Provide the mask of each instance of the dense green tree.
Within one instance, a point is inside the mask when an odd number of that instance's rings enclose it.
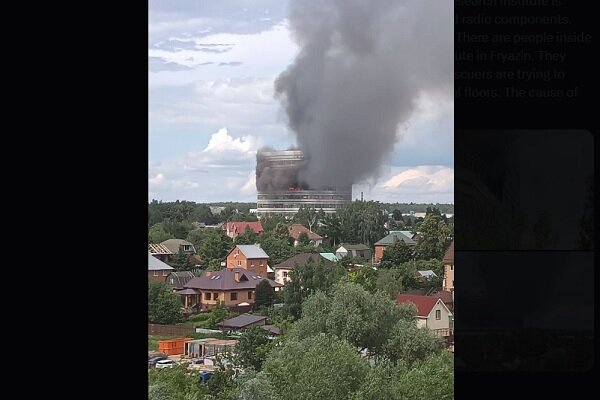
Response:
[[[427,400],[454,399],[454,373],[453,356],[445,350],[424,360],[413,364],[411,368],[405,369],[396,382],[397,392],[398,399],[422,399]]]
[[[402,211],[398,209],[395,209],[392,214],[395,221],[403,221]]]
[[[378,272],[370,266],[368,264],[367,266],[359,267],[354,268],[348,275],[349,281],[361,285],[367,292],[374,293],[376,290],[376,284],[378,277]]]
[[[285,312],[295,320],[299,318],[301,313],[303,300],[312,294],[319,290],[324,292],[328,292],[332,286],[344,276],[346,275],[346,270],[338,264],[327,266],[322,262],[316,263],[309,259],[307,263],[303,265],[296,265],[291,274],[291,280],[287,283],[284,292],[283,290]]]
[[[341,243],[342,239],[342,228],[340,220],[334,212],[333,214],[328,214],[323,218],[322,222],[322,226],[320,229],[320,233],[324,235],[329,241],[329,242],[334,248]]]
[[[294,216],[294,221],[307,227],[312,231],[314,227],[316,227],[319,222],[319,217],[323,214],[319,214],[314,208],[306,207],[300,207],[298,211]]]
[[[211,211],[209,206],[204,204],[196,204],[193,210],[190,214],[190,220],[193,222],[201,222],[207,224],[214,224],[218,219],[214,217]]]
[[[197,374],[190,374],[184,365],[178,365],[171,369],[152,369],[148,371],[148,400],[199,400],[204,399],[204,396],[208,394],[207,388],[199,383]]]
[[[148,243],[153,243],[157,244],[162,242],[166,240],[174,238],[174,236],[165,230],[162,224],[163,223],[159,223],[154,225],[149,229],[148,236]]]
[[[402,240],[396,240],[393,244],[386,247],[381,260],[383,262],[389,262],[393,265],[398,265],[409,261],[413,259],[413,249],[409,246]]]
[[[165,282],[149,281],[148,286],[148,319],[149,323],[166,324],[172,324],[176,322],[181,318],[182,308],[182,304],[180,298]]]
[[[180,247],[178,254],[175,255],[172,260],[169,264],[178,271],[187,271],[191,270],[196,266],[191,262],[188,254],[183,252],[183,251]]]
[[[317,335],[303,340],[287,340],[282,346],[276,347],[270,352],[263,366],[263,373],[276,389],[279,398],[290,400],[301,400],[308,399],[319,400],[346,399],[359,388],[369,369],[368,363],[356,353],[356,349],[345,341],[329,335]]]
[[[324,293],[318,293],[308,298],[302,306],[302,316],[289,335],[300,339],[323,333],[332,334],[347,341],[356,347],[368,349],[371,354],[378,354],[390,337],[393,327],[400,318],[413,318],[414,314],[408,314],[399,307],[383,292],[370,293],[366,291],[359,285],[347,282],[341,282],[335,285],[329,299]]]
[[[222,301],[217,301],[216,305],[211,309],[210,314],[207,320],[207,324],[213,329],[218,327],[218,323],[230,317],[230,312],[226,305]]]
[[[197,251],[206,265],[212,260],[217,260],[220,264],[220,261],[224,260],[229,251],[234,247],[233,241],[221,230],[208,229],[201,231],[194,231],[188,236],[188,240],[194,244]]]
[[[440,338],[426,328],[418,328],[414,321],[399,320],[393,328],[390,337],[383,347],[383,353],[387,359],[394,363],[401,361],[410,365],[419,360],[423,360],[432,355],[440,353],[443,349],[443,344]]]
[[[306,232],[302,232],[298,237],[298,241],[299,245],[303,245],[305,246],[310,245],[310,240],[308,235]]]
[[[441,216],[433,212],[428,214],[420,225],[419,230],[420,233],[417,237],[417,243],[415,247],[416,253],[416,257],[423,260],[436,259],[442,259],[446,250],[451,242],[452,238],[450,229]]]
[[[403,362],[395,366],[389,363],[380,363],[369,370],[359,390],[350,397],[351,400],[378,400],[382,399],[393,400],[416,399],[433,400],[454,398],[453,377],[453,365],[451,357],[448,353],[444,352],[430,357],[423,361],[419,361],[409,368]]]
[[[251,245],[257,243],[258,243],[258,235],[251,228],[247,226],[244,232],[236,237],[235,242],[236,245]]]
[[[404,290],[403,281],[404,276],[401,269],[394,268],[388,269],[380,269],[378,272],[376,283],[375,282],[376,289],[386,293],[391,297],[389,298],[395,299],[397,294],[401,293]]]
[[[235,354],[234,358],[235,364],[244,368],[252,368],[256,371],[260,371],[263,363],[266,358],[268,353],[274,345],[274,342],[268,338],[268,332],[260,327],[255,326],[248,329],[238,338],[238,342],[235,347]]]
[[[265,378],[260,374],[255,377],[250,379],[239,385],[239,387],[236,398],[240,400],[279,400],[275,387],[270,381]]]
[[[262,218],[261,219],[261,223],[263,227],[264,232],[267,233],[274,233],[276,228],[279,224],[287,225],[287,221],[285,217],[284,216],[276,215],[269,215]]]
[[[182,222],[171,219],[165,219],[162,223],[165,230],[176,238],[179,239],[184,239],[188,236],[189,232],[195,228],[189,222],[185,221]]]
[[[268,307],[272,305],[274,300],[275,293],[268,280],[264,279],[256,286],[255,295],[255,301],[254,306],[257,310],[262,307]]]
[[[363,243],[369,245],[374,243],[386,235],[384,224],[387,219],[378,202],[370,201],[355,201],[346,205],[337,210],[336,214],[340,224],[341,235],[340,240],[344,242],[355,243]]]
[[[261,247],[269,256],[269,260],[272,265],[275,265],[293,256],[294,254],[294,250],[293,246],[290,246],[288,242],[287,233],[285,237],[280,237],[275,234],[270,234],[266,233],[260,236],[259,240]]]

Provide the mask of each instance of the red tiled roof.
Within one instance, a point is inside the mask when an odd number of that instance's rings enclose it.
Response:
[[[263,233],[264,231],[262,224],[258,221],[254,222],[238,221],[227,222],[226,229],[228,231],[233,231],[239,234],[243,234],[248,226],[252,230],[257,234]]]
[[[439,291],[431,296],[431,297],[435,297],[441,299],[445,304],[449,304],[453,302],[452,295],[452,293],[448,291]]]
[[[293,224],[288,228],[289,236],[296,240],[298,240],[299,237],[301,233],[306,233],[309,239],[315,241],[324,239],[321,236],[316,233],[311,231],[307,228],[304,226],[300,224]]]
[[[444,256],[443,260],[444,264],[454,264],[454,241],[452,241]]]
[[[403,304],[409,302],[414,303],[417,308],[417,315],[420,317],[427,317],[437,302],[438,302],[439,298],[432,296],[413,295],[399,294],[396,299],[396,304]]]

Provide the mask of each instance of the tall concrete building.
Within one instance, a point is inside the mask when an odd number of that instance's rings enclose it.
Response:
[[[301,207],[322,210],[327,213],[331,213],[352,200],[352,186],[337,186],[335,181],[323,187],[313,188],[301,180],[299,176],[301,171],[307,163],[302,152],[298,150],[288,150],[284,151],[261,151],[257,153],[257,165],[256,169],[257,179],[257,213],[259,217],[270,214],[276,214],[288,216],[294,215]]]

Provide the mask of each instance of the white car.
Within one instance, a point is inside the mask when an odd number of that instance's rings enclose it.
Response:
[[[175,363],[173,360],[169,359],[163,359],[165,360],[160,360],[156,363],[155,368],[160,368],[158,369],[167,368],[173,368],[175,364]]]

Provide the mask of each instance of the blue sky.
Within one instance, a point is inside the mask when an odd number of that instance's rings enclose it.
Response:
[[[295,137],[287,127],[279,101],[274,98],[274,79],[290,65],[298,50],[290,32],[287,18],[287,0],[222,0],[213,2],[177,0],[162,1],[149,0],[149,141],[148,198],[166,201],[187,200],[202,202],[229,201],[256,201],[254,174],[256,149],[264,145],[284,149],[295,144]],[[425,93],[417,100],[417,110],[401,130],[393,154],[381,169],[378,177],[354,186],[354,198],[360,197],[361,190],[365,198],[388,202],[453,202],[453,100],[451,96],[429,95]]]

